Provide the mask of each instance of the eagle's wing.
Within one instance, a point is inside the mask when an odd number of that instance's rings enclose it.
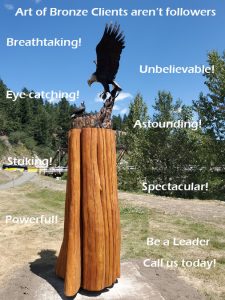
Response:
[[[96,71],[97,77],[105,80],[110,81],[114,80],[118,70],[120,57],[122,50],[125,46],[124,36],[123,32],[120,32],[120,26],[115,24],[113,27],[112,23],[110,26],[106,25],[104,33],[101,40],[96,48],[97,60],[97,66]]]

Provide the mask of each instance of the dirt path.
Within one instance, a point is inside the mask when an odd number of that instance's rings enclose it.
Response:
[[[34,173],[23,172],[21,176],[6,183],[0,184],[0,190],[4,190],[16,187],[22,185],[23,185],[32,179],[38,174]]]
[[[1,170],[0,168],[0,184],[3,184],[13,180],[14,179],[15,179],[21,176],[23,174],[19,171],[9,171]]]

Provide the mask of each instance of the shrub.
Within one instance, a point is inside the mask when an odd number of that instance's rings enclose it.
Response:
[[[9,138],[9,142],[12,144],[17,145],[20,141],[22,144],[25,140],[26,138],[26,133],[20,131],[17,131],[10,133]]]

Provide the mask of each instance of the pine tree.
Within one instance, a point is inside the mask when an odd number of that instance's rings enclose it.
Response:
[[[193,101],[194,107],[198,114],[200,119],[202,120],[202,124],[206,132],[208,133],[216,139],[225,140],[225,52],[220,56],[217,51],[213,51],[208,54],[208,60],[209,66],[214,67],[214,72],[206,73],[204,75],[206,79],[205,83],[209,90],[209,94],[205,95],[201,92],[197,101]]]

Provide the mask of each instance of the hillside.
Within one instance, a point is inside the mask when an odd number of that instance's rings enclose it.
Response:
[[[31,155],[38,154],[26,148],[26,146],[22,143],[21,142],[16,145],[12,145],[9,141],[8,137],[6,136],[0,136],[0,162],[1,166],[3,163],[8,163],[8,157],[23,157],[25,156],[29,158],[33,156]]]

